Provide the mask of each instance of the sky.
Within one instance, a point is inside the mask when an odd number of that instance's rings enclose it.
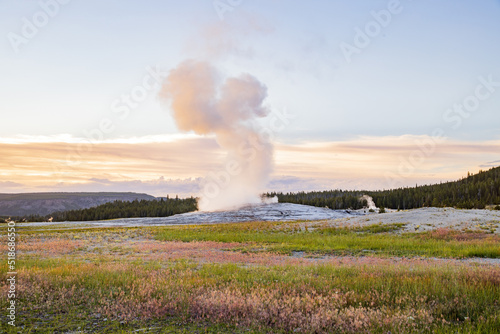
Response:
[[[188,59],[209,62],[224,76],[252,75],[267,87],[266,105],[271,113],[258,121],[260,128],[273,130],[274,168],[265,190],[288,191],[333,189],[382,189],[455,180],[467,174],[500,165],[500,1],[430,0],[351,1],[329,0],[302,1],[288,0],[187,0],[183,1],[3,0],[0,4],[0,108],[2,129],[0,133],[0,192],[79,191],[136,191],[161,196],[168,194],[196,195],[207,173],[219,170],[224,162],[225,153],[213,136],[179,130],[172,114],[171,107],[159,98],[162,83],[172,70]],[[282,126],[272,128],[278,119]]]

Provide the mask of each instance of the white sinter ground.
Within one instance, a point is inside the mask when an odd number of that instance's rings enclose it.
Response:
[[[285,203],[275,203],[249,206],[236,210],[209,212],[194,212],[159,218],[135,218],[98,221],[50,223],[30,223],[18,224],[22,226],[66,225],[63,228],[118,226],[148,226],[227,223],[232,222],[265,221],[327,221],[333,226],[362,226],[380,223],[385,224],[404,223],[405,227],[402,231],[421,232],[441,228],[451,228],[461,230],[468,230],[491,231],[500,234],[500,211],[482,210],[461,210],[450,208],[425,208],[395,212],[394,210],[384,214],[371,213],[366,210],[360,210],[349,212],[345,210],[332,210],[304,205]]]

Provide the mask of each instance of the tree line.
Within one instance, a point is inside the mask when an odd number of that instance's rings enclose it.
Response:
[[[332,209],[360,209],[368,206],[367,200],[361,198],[366,192],[335,190],[331,190],[327,191],[299,192],[294,193],[290,192],[289,193],[273,192],[266,194],[266,196],[271,197],[277,196],[280,203],[291,203],[315,206],[320,207],[326,207]]]
[[[427,207],[454,207],[464,209],[482,209],[491,205],[500,210],[500,166],[486,171],[480,171],[476,174],[469,174],[465,177],[457,181],[428,185],[376,191],[346,191],[340,190],[288,193],[268,193],[267,196],[277,196],[280,202],[295,203],[335,209],[359,209],[367,206],[366,200],[360,198],[365,194],[371,196],[377,206],[400,210]]]
[[[165,217],[177,214],[189,212],[197,210],[197,199],[192,197],[183,199],[167,197],[155,200],[145,200],[123,201],[119,200],[103,204],[92,208],[55,212],[45,216],[35,215],[31,215],[23,217],[11,217],[12,220],[21,221],[39,222],[50,221],[58,222],[67,221],[90,221],[123,218],[156,217]]]

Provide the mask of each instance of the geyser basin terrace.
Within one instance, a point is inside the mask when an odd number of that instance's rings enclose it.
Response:
[[[203,211],[180,214],[168,217],[154,218],[136,218],[118,219],[103,221],[96,221],[57,223],[61,225],[68,225],[68,227],[82,226],[99,226],[104,227],[129,226],[170,225],[199,224],[208,224],[230,222],[269,221],[315,220],[328,219],[335,219],[356,216],[362,214],[357,212],[347,212],[344,210],[333,210],[303,205],[287,203],[275,203],[271,204],[261,204],[249,205],[239,209],[220,211],[203,212]],[[18,225],[25,226],[39,226],[50,225],[55,223],[28,223]]]
[[[412,225],[419,210],[415,211],[312,221],[277,221],[175,226],[156,226],[55,230],[56,226],[20,227],[18,264],[19,292],[18,327],[24,332],[66,333],[72,331],[114,333],[129,333],[136,330],[152,333],[388,333],[437,333],[466,332],[495,333],[500,325],[500,266],[497,261],[500,256],[498,232],[492,233],[492,217],[480,217],[467,227],[439,228],[417,233]],[[434,209],[426,223],[439,226],[443,214],[452,215],[449,209]],[[477,256],[495,258],[489,261],[477,260]],[[406,215],[410,222],[394,222]],[[3,276],[1,290],[8,289]],[[6,272],[6,264],[2,264],[2,273]]]

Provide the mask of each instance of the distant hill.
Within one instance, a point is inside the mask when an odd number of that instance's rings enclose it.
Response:
[[[188,198],[180,199],[176,196],[175,198],[163,198],[151,200],[117,201],[110,202],[97,206],[91,208],[58,212],[54,212],[44,216],[36,215],[32,215],[20,217],[12,216],[10,217],[17,221],[42,222],[51,221],[57,222],[66,221],[89,221],[128,218],[151,217],[167,217],[177,214],[195,211],[197,210],[197,199],[192,197]]]
[[[119,201],[150,200],[156,199],[151,195],[129,192],[124,193],[120,192],[107,192],[85,193],[32,193],[10,194],[0,193],[0,216],[16,216],[39,215],[46,215],[58,211],[64,211],[90,208],[110,202]]]

